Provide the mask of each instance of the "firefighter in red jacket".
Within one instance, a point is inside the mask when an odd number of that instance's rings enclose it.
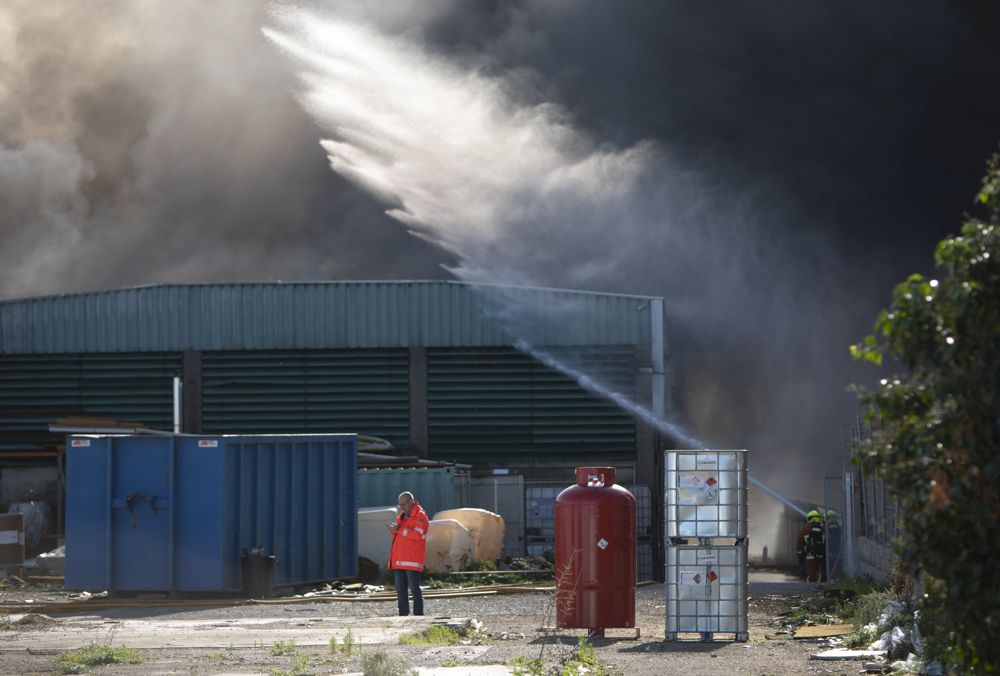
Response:
[[[403,616],[411,614],[407,594],[408,588],[413,596],[413,614],[418,616],[423,615],[423,600],[420,588],[420,578],[424,567],[429,520],[426,513],[410,492],[402,492],[398,498],[399,511],[396,521],[388,526],[393,537],[388,569],[394,570],[399,614]]]

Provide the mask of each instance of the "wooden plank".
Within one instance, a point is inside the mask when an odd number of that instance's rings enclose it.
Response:
[[[854,628],[854,624],[831,624],[829,625],[824,625],[802,626],[795,631],[793,639],[808,639],[850,635]]]

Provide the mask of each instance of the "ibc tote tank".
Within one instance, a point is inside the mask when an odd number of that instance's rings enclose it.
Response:
[[[615,483],[615,469],[608,467],[582,467],[576,469],[576,484],[564,490],[557,496],[555,506],[555,564],[557,591],[557,628],[587,628],[590,636],[603,636],[603,629],[609,627],[632,628],[635,624],[636,540],[636,500],[630,492]]]

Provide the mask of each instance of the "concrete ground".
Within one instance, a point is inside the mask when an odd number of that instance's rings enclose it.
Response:
[[[349,630],[363,657],[381,648],[419,669],[419,673],[488,676],[510,672],[516,658],[541,658],[548,669],[557,669],[575,650],[582,631],[564,630],[554,634],[538,630],[553,625],[552,592],[427,599],[425,617],[396,617],[394,601],[361,602],[319,601],[305,603],[163,607],[141,605],[71,613],[52,612],[51,603],[68,600],[65,592],[31,590],[0,591],[0,604],[22,603],[30,598],[36,604],[50,603],[46,616],[15,614],[0,619],[0,674],[54,673],[59,654],[87,645],[121,645],[142,649],[147,659],[140,665],[107,665],[94,670],[101,674],[360,673],[362,657],[328,650],[331,637],[341,646]],[[817,592],[816,585],[804,584],[780,571],[756,570],[751,573],[749,618],[750,638],[748,643],[696,642],[664,643],[664,591],[662,585],[641,586],[636,593],[636,620],[642,636],[636,641],[629,630],[608,630],[608,638],[592,640],[600,665],[613,674],[858,673],[861,662],[814,662],[809,656],[826,646],[826,641],[799,641],[780,633],[784,615]],[[473,618],[484,625],[459,644],[450,646],[400,645],[399,635],[424,630],[433,623],[465,628]]]

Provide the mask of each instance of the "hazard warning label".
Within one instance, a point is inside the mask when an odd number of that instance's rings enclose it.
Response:
[[[680,600],[711,600],[717,598],[718,592],[718,584],[714,584],[720,579],[713,566],[698,566],[696,567],[683,567],[678,570],[678,595]]]
[[[678,504],[683,505],[705,505],[718,503],[718,480],[715,473],[697,472],[679,472],[677,476]]]

